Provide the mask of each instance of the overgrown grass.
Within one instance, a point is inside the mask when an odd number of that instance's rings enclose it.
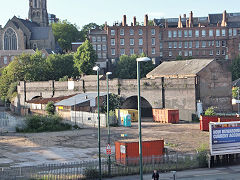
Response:
[[[17,132],[30,133],[45,132],[60,131],[69,130],[73,127],[71,125],[62,122],[62,118],[58,116],[55,115],[51,116],[45,116],[33,115],[35,116],[30,116],[26,118],[25,122],[25,126],[23,129],[17,128],[16,129]]]

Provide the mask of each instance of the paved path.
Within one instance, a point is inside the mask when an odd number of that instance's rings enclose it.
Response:
[[[180,171],[176,173],[176,180],[239,180],[240,178],[240,165],[238,166],[233,166],[218,168],[214,168],[210,169],[206,168],[192,170]],[[123,177],[119,177],[111,178],[111,180],[139,180],[139,176],[127,176]],[[160,180],[173,180],[173,174],[171,173],[161,173],[160,176]],[[148,175],[144,175],[144,180],[151,180],[151,174],[146,174]],[[103,180],[107,180],[109,179],[105,179]]]

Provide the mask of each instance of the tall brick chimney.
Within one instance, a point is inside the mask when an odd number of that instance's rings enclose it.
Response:
[[[122,26],[126,26],[126,15],[123,15],[123,17]]]
[[[227,25],[227,16],[226,9],[223,13],[223,15],[221,25],[222,27],[226,27]]]
[[[133,26],[136,26],[136,16],[134,16],[133,19]]]
[[[188,29],[189,25],[189,21],[190,20],[186,19],[186,26]]]
[[[107,21],[105,21],[104,30],[107,30]]]
[[[179,17],[178,24],[178,28],[183,28],[181,17],[181,14]]]
[[[144,26],[148,26],[148,15],[146,13],[144,20]]]
[[[168,22],[166,18],[165,21],[165,28],[168,28]]]
[[[193,27],[193,12],[191,10],[189,17],[189,25],[187,26],[192,27]]]

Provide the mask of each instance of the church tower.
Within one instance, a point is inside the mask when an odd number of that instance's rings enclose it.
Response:
[[[32,20],[30,21],[40,24],[38,25],[45,27],[43,26],[48,26],[48,18],[47,7],[47,3],[46,1],[48,0],[29,0],[29,12],[28,16],[29,20]]]

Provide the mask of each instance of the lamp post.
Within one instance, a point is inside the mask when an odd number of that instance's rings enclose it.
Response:
[[[101,146],[100,139],[100,117],[99,112],[100,114],[99,110],[100,112],[99,103],[99,74],[100,68],[97,66],[96,66],[92,69],[97,72],[97,92],[98,96],[97,100],[98,104],[98,145],[99,153],[98,151],[99,155],[99,178],[100,180],[102,179],[101,170],[101,148],[100,144]]]
[[[152,60],[151,59],[147,57],[141,57],[143,58],[138,58],[136,59],[137,63],[137,74],[138,90],[138,123],[139,139],[139,154],[140,160],[139,158],[140,170],[140,180],[143,180],[143,175],[142,154],[142,140],[141,123],[141,104],[140,87],[140,62],[144,62]]]
[[[107,117],[108,133],[108,145],[110,145],[110,131],[109,116],[109,75],[113,74],[111,73],[113,72],[108,72],[106,73],[107,85]],[[108,156],[108,172],[110,176],[111,173],[111,162],[110,153]]]

